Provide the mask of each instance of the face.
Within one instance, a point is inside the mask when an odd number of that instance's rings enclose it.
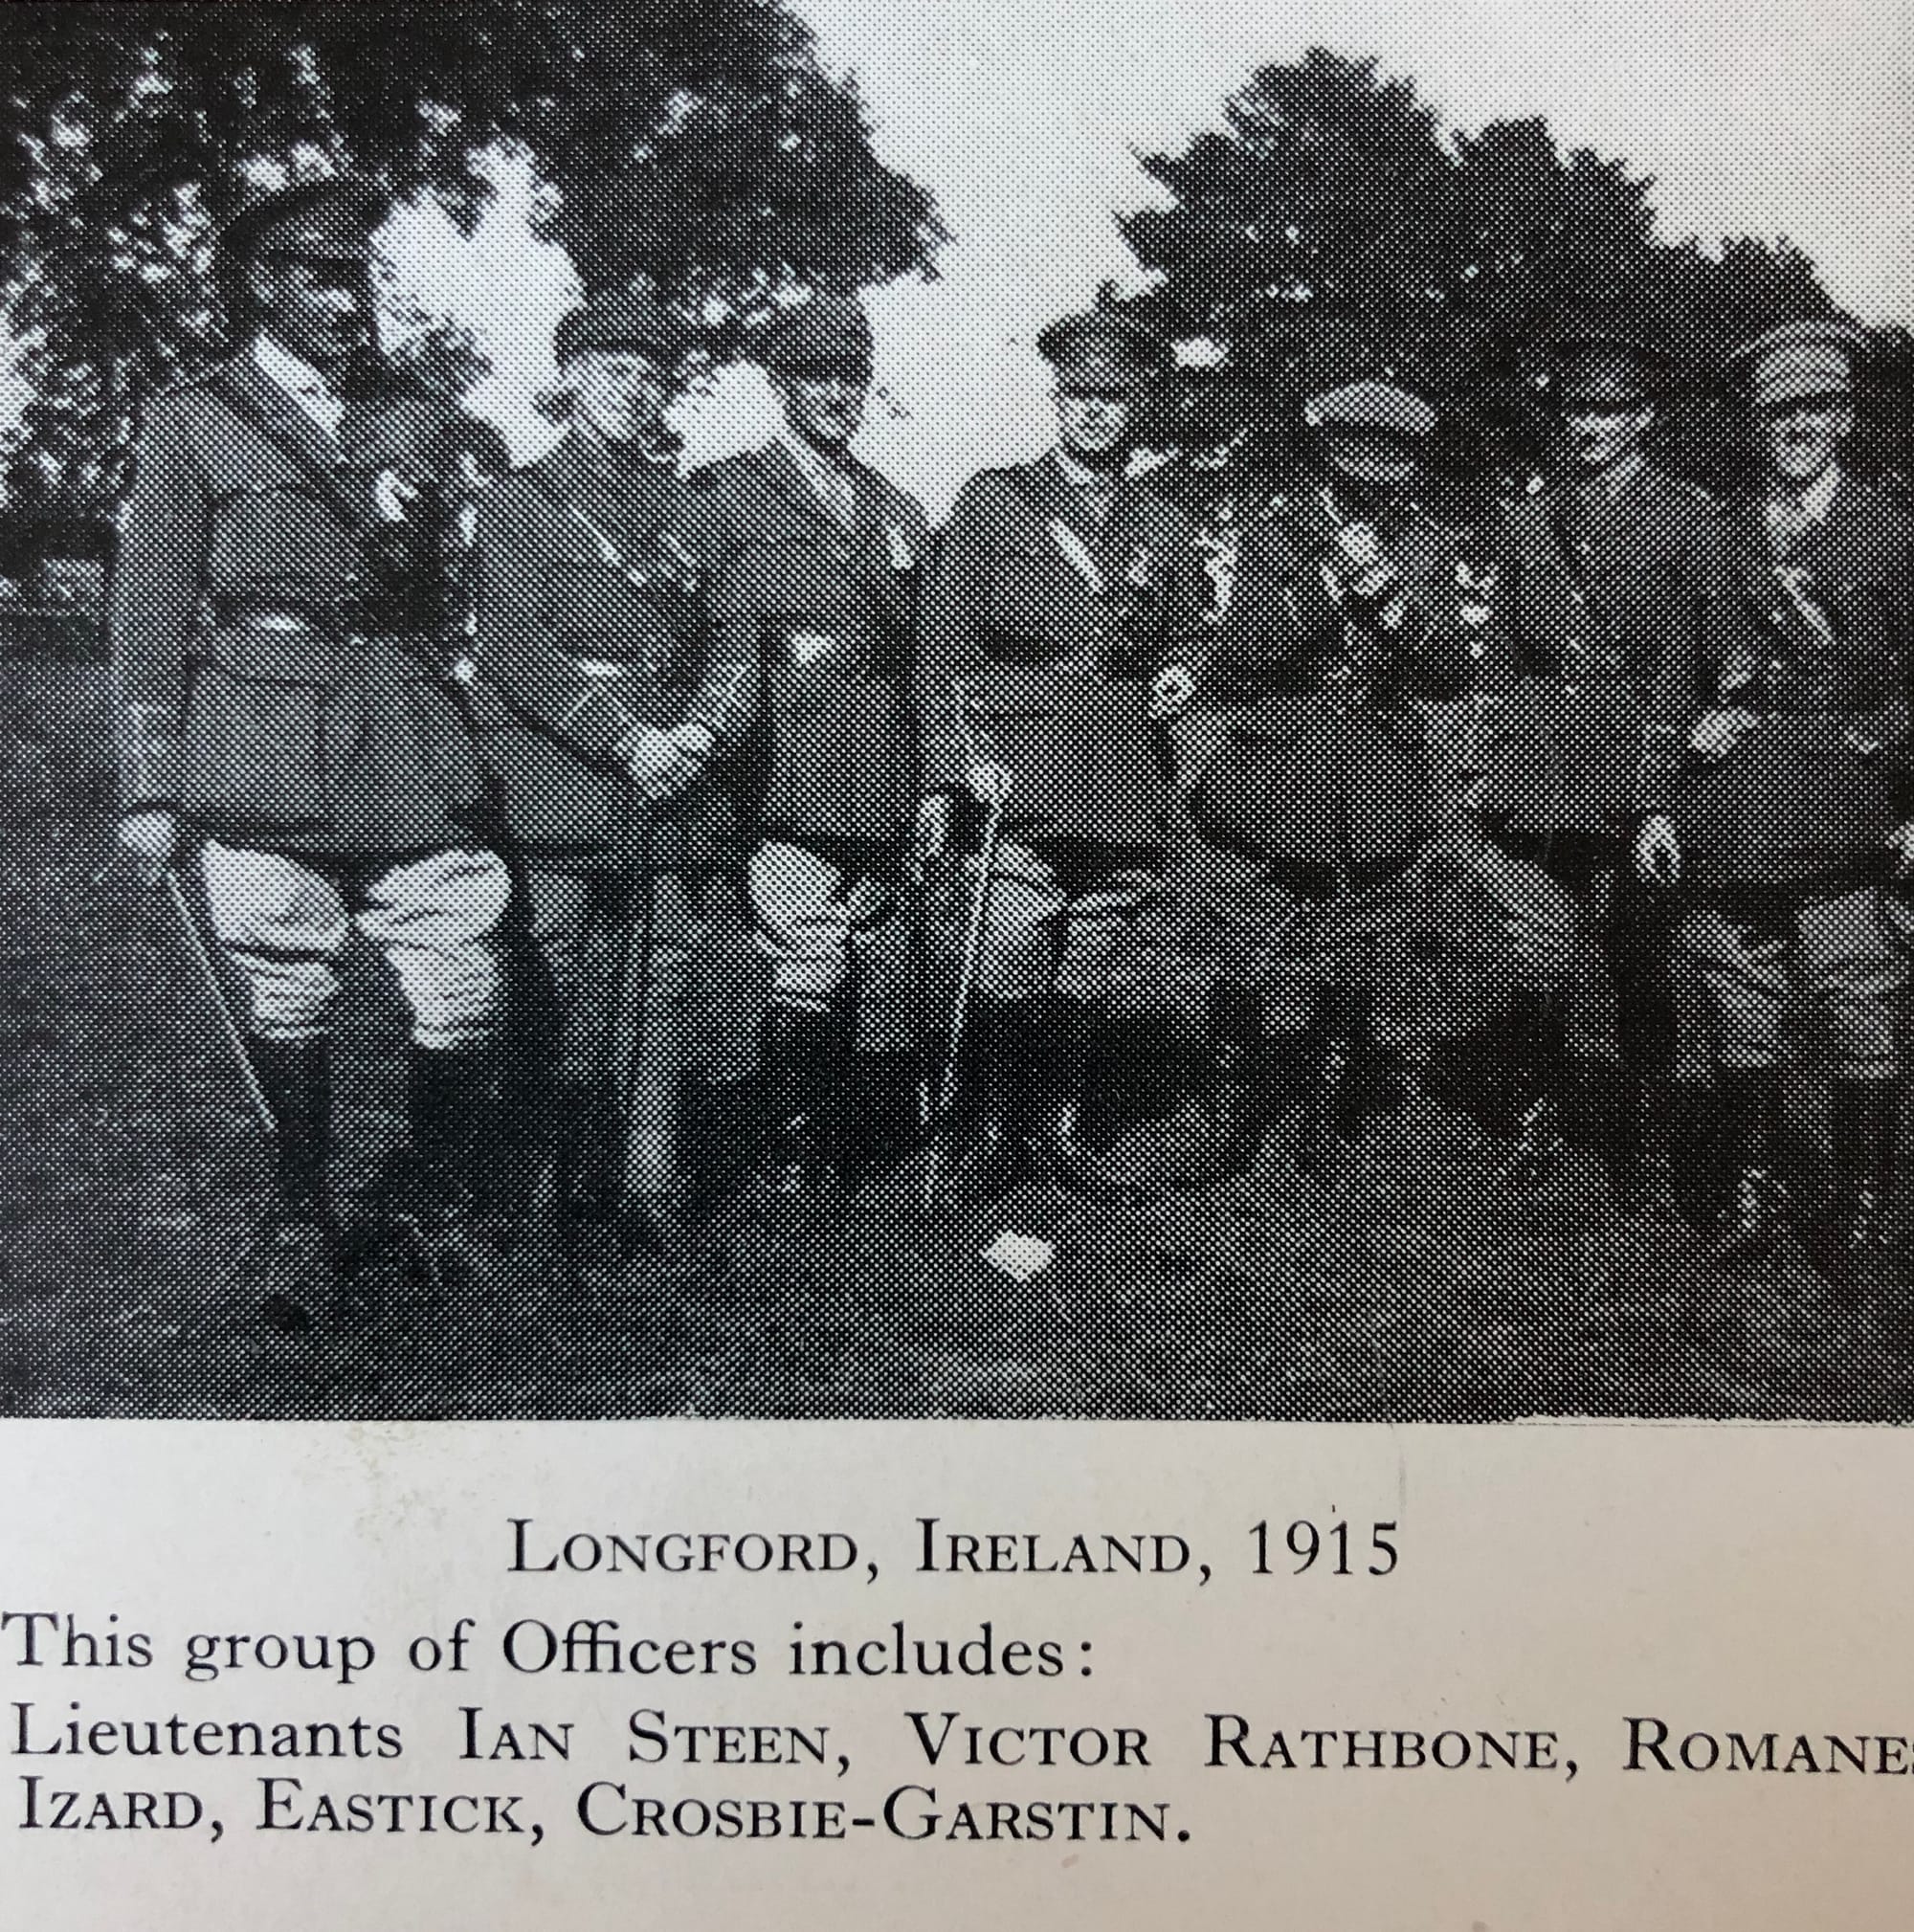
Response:
[[[591,350],[573,357],[565,365],[564,375],[571,391],[573,418],[609,443],[623,444],[642,441],[656,433],[671,395],[671,374],[659,361],[637,351]]]
[[[372,298],[369,266],[366,260],[338,262],[278,256],[253,264],[249,272],[249,288],[256,315],[269,334],[285,349],[322,370],[335,367],[365,349],[372,342]]]
[[[1764,409],[1759,416],[1762,454],[1770,472],[1785,482],[1797,485],[1813,484],[1836,459],[1842,444],[1855,429],[1854,406],[1839,398],[1817,398]]]
[[[1059,442],[1065,454],[1089,463],[1111,457],[1127,447],[1137,419],[1139,400],[1137,389],[1127,385],[1063,379],[1055,389],[1055,402]]]
[[[1574,468],[1591,473],[1606,470],[1638,453],[1655,420],[1652,409],[1632,405],[1592,405],[1565,408],[1560,420],[1561,438],[1567,459]]]
[[[793,432],[809,443],[829,451],[842,451],[862,426],[870,389],[870,375],[851,368],[819,368],[777,372],[773,379],[783,398],[787,419]]]

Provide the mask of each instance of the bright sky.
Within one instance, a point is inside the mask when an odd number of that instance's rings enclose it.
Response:
[[[1605,8],[1543,0],[1376,0],[1367,6],[1291,0],[1283,7],[1175,0],[795,0],[816,28],[827,65],[858,77],[883,156],[931,186],[953,235],[937,281],[884,291],[874,300],[883,390],[862,442],[866,455],[941,511],[972,468],[1037,446],[1046,428],[1042,370],[1030,344],[1035,329],[1131,266],[1111,217],[1150,194],[1133,154],[1181,144],[1257,66],[1320,43],[1379,57],[1387,70],[1412,78],[1453,127],[1540,112],[1564,143],[1619,155],[1654,177],[1668,233],[1790,235],[1816,259],[1837,297],[1868,320],[1914,317],[1914,11],[1894,0],[1618,0]],[[547,433],[528,406],[548,376],[549,325],[572,298],[567,263],[530,245],[509,196],[468,245],[428,218],[413,224],[400,253],[422,296],[476,325],[499,367],[478,400],[525,452]],[[740,375],[686,421],[694,453],[723,451],[762,434],[768,416],[758,383]]]

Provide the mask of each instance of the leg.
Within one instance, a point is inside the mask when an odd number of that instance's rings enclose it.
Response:
[[[1108,1184],[1104,1162],[1115,1138],[1110,1089],[1127,1035],[1118,1009],[1135,1017],[1129,999],[1146,978],[1136,944],[1139,917],[1161,889],[1152,875],[1138,871],[1108,874],[1091,880],[1063,906],[1050,1023],[1049,1089],[1043,1123],[1044,1146],[1056,1178],[1075,1192],[1099,1192]]]
[[[963,1179],[986,1197],[1008,1191],[1039,1171],[1045,1071],[1052,1053],[1047,1008],[1055,980],[1058,922],[1066,901],[1052,868],[1028,848],[1008,842],[998,848],[973,988],[959,1048],[955,1098],[964,1114],[974,1116],[976,1144],[962,1166]],[[950,1031],[941,1026],[936,1042],[940,1057],[949,1050]]]
[[[1831,1111],[1834,1172],[1824,1232],[1831,1239],[1836,1265],[1844,1276],[1873,1268],[1884,1246],[1884,1225],[1902,1096],[1899,1011],[1910,973],[1884,915],[1883,895],[1865,891],[1806,901],[1795,914],[1796,953],[1803,978],[1827,1027],[1834,1077]]]
[[[605,1203],[605,1139],[612,1116],[607,989],[614,975],[592,942],[606,915],[605,881],[584,868],[532,865],[524,877],[524,938],[532,970],[531,998],[515,1044],[531,1063],[523,1071],[535,1123],[530,1139],[533,1161],[549,1175],[550,1203],[563,1226],[598,1219]]]
[[[1252,1172],[1257,1161],[1268,1118],[1264,952],[1293,908],[1289,898],[1271,880],[1267,865],[1253,857],[1197,843],[1193,833],[1165,886],[1175,907],[1178,945],[1193,976],[1201,1012],[1202,1054],[1198,1088],[1210,1138],[1204,1157],[1180,1164],[1171,1184],[1187,1189]]]
[[[412,1148],[418,1170],[421,1209],[434,1212],[462,1208],[470,1191],[472,1156],[479,1124],[489,1113],[491,1069],[487,1050],[493,1038],[501,977],[495,939],[510,899],[510,879],[502,860],[487,851],[457,848],[389,868],[364,879],[356,923],[389,963],[412,1019],[409,1079]]]
[[[338,1241],[329,1184],[332,1139],[332,1065],[329,1027],[349,924],[337,884],[330,877],[285,856],[208,842],[202,854],[202,871],[211,929],[224,954],[246,985],[250,1053],[276,1123],[274,1154],[281,1211],[267,1238],[275,1256],[300,1273],[313,1257],[329,1267]],[[268,1315],[284,1326],[305,1326],[310,1317],[276,1294],[268,1302]]]
[[[327,1217],[331,1065],[329,1029],[338,988],[338,965],[348,936],[347,917],[335,879],[287,856],[207,842],[201,864],[211,929],[224,954],[242,979],[247,992],[252,1056],[278,1124],[278,1176],[283,1199],[297,1217]]]
[[[1780,1191],[1777,1177],[1781,1102],[1780,1070],[1784,1010],[1792,986],[1789,956],[1792,936],[1771,903],[1738,903],[1707,898],[1683,921],[1677,941],[1695,961],[1707,993],[1714,1028],[1720,1121],[1714,1179],[1720,1220],[1715,1257],[1726,1266],[1760,1257],[1771,1250],[1780,1233]]]
[[[768,842],[753,853],[747,881],[757,944],[772,965],[772,986],[767,1031],[767,1069],[773,1144],[763,1177],[770,1194],[793,1204],[820,1205],[835,1192],[830,1128],[834,1099],[845,1073],[842,1015],[852,972],[852,936],[857,909],[846,899],[847,880],[838,867],[817,853],[793,845]]]

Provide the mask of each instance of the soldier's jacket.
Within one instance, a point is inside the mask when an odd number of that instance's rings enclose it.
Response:
[[[1144,477],[1124,479],[1100,522],[1051,455],[1024,466],[983,471],[964,487],[946,525],[923,623],[917,682],[927,789],[956,788],[979,759],[1000,762],[1013,777],[1005,823],[1022,835],[1141,850],[1160,843],[1170,796],[1162,734],[1149,716],[1152,678],[1161,669],[1192,660],[1209,590],[1190,519]]]
[[[1758,713],[1761,722],[1724,758],[1712,766],[1688,757],[1676,782],[1671,808],[1683,851],[1683,877],[1692,883],[1735,886],[1833,885],[1880,875],[1884,836],[1914,812],[1909,765],[1909,675],[1914,656],[1914,516],[1899,490],[1843,477],[1824,516],[1779,554],[1759,498],[1734,506],[1734,561],[1747,626],[1746,639],[1697,667],[1706,704]]]
[[[1283,866],[1388,873],[1408,863],[1430,833],[1433,811],[1423,733],[1428,712],[1490,675],[1483,658],[1492,637],[1473,550],[1463,536],[1408,500],[1371,522],[1392,571],[1391,581],[1370,598],[1350,593],[1335,546],[1341,510],[1307,485],[1276,497],[1242,529],[1228,611],[1219,620],[1199,684],[1198,701],[1228,708],[1227,736],[1196,783],[1192,803],[1199,824],[1212,839]]]
[[[477,504],[473,710],[508,839],[532,854],[608,852],[630,834],[635,802],[628,775],[630,744],[642,727],[671,729],[695,714],[704,665],[703,590],[685,526],[690,496],[672,464],[636,455],[622,461],[571,433],[542,459],[484,489]],[[662,822],[680,828],[700,802],[694,798],[662,813]]]
[[[446,685],[444,495],[427,466],[448,467],[460,441],[482,447],[484,433],[443,399],[393,376],[348,397],[337,437],[329,437],[247,356],[160,397],[148,411],[122,520],[108,620],[120,714],[120,764],[124,809],[172,808],[198,829],[234,842],[345,858],[427,852],[464,840],[482,818],[483,787],[469,731]],[[403,500],[393,485],[426,486]]]
[[[1729,657],[1747,634],[1725,516],[1706,494],[1644,463],[1612,491],[1597,496],[1566,483],[1504,504],[1498,522],[1492,599],[1515,677],[1497,708],[1484,805],[1491,817],[1522,835],[1617,835],[1632,818],[1659,805],[1672,748],[1684,742],[1698,712],[1697,666]]]
[[[835,518],[781,442],[696,472],[695,546],[705,570],[711,640],[707,706],[723,717],[726,762],[758,836],[798,843],[823,842],[900,849],[913,815],[918,754],[908,697],[919,584],[929,530],[922,506],[868,466],[851,462],[856,509],[848,525]]]

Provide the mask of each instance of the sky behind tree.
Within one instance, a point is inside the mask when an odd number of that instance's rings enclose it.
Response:
[[[1194,6],[1188,0],[946,0],[903,10],[875,0],[796,0],[817,30],[826,64],[857,75],[874,119],[879,154],[929,185],[954,235],[937,281],[884,290],[874,300],[882,389],[862,444],[867,455],[941,510],[971,468],[1037,447],[1045,433],[1044,377],[1031,342],[1044,322],[1132,270],[1112,216],[1151,198],[1135,152],[1179,147],[1260,64],[1296,58],[1312,43],[1368,56],[1413,81],[1452,126],[1473,130],[1495,119],[1542,114],[1565,146],[1588,144],[1655,177],[1665,234],[1789,236],[1814,257],[1834,294],[1868,321],[1914,318],[1914,11],[1858,0],[1627,0],[1604,9],[1500,0],[1381,0],[1360,8],[1321,0]],[[402,266],[424,300],[475,326],[497,367],[477,400],[526,455],[551,433],[531,405],[550,378],[549,325],[576,295],[567,261],[528,238],[516,184],[507,181],[498,207],[469,243],[430,212],[407,218],[396,239]],[[694,454],[716,454],[762,434],[768,419],[761,386],[747,374],[729,378],[685,416]]]

